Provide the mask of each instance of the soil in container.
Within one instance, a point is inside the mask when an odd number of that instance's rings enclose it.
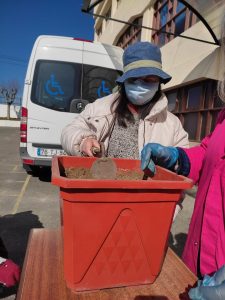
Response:
[[[77,168],[72,167],[70,168],[65,168],[65,176],[71,179],[94,179],[92,176],[90,169],[81,167],[77,167]],[[143,173],[132,170],[122,169],[117,169],[117,172],[115,180],[142,180],[143,178]]]

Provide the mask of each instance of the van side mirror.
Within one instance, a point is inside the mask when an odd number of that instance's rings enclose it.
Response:
[[[73,99],[70,104],[70,112],[73,113],[78,113],[82,112],[85,107],[89,102],[88,100],[80,99]]]

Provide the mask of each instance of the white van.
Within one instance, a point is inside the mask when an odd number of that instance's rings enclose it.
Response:
[[[28,171],[33,171],[39,166],[50,166],[52,155],[64,154],[60,142],[61,129],[71,122],[74,117],[82,111],[86,104],[94,101],[99,98],[111,93],[115,85],[115,80],[122,72],[122,58],[123,50],[119,47],[76,39],[67,37],[47,36],[39,36],[34,45],[29,62],[24,87],[21,114],[20,137],[20,153],[24,168]]]

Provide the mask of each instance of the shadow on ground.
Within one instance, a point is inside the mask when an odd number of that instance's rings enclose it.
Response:
[[[0,288],[0,299],[3,299],[12,295],[15,295],[17,293],[18,287],[19,286],[15,286],[8,288],[6,288],[2,286]]]
[[[51,182],[51,167],[40,167],[35,168],[35,169],[31,171],[28,171],[26,172],[34,177],[38,177],[40,181],[49,182]]]
[[[37,215],[32,214],[32,211],[27,211],[19,213],[2,216],[0,216],[0,256],[11,259],[22,268],[23,263],[25,255],[27,244],[30,230],[33,228],[43,228],[43,226],[39,219]],[[16,286],[12,288],[4,288],[0,289],[0,299],[10,295],[15,294],[16,290]]]
[[[180,258],[182,255],[183,251],[187,237],[187,234],[183,233],[176,234],[173,238],[173,236],[170,232],[169,241],[169,246]]]

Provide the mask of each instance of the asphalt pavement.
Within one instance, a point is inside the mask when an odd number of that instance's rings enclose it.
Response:
[[[28,240],[29,233],[32,228],[57,228],[60,226],[59,203],[58,197],[59,197],[58,187],[51,185],[51,172],[49,168],[42,169],[39,174],[33,176],[26,173],[22,166],[19,154],[19,128],[7,127],[0,127],[0,216],[0,249],[5,248],[9,257],[22,267]],[[0,299],[15,299],[15,289],[10,289],[0,293]]]
[[[22,166],[19,154],[19,128],[11,127],[0,127],[0,221],[0,250],[6,250],[9,257],[22,267],[25,255],[29,233],[32,228],[58,228],[60,225],[59,198],[59,192],[58,187],[51,185],[51,172],[50,168],[45,168],[35,175],[30,175],[26,173]],[[196,189],[187,191],[183,204],[183,209],[178,215],[173,223],[169,240],[170,247],[180,256],[182,252],[187,235],[188,228],[193,208]],[[0,299],[15,300],[16,288],[6,290],[0,293]]]

